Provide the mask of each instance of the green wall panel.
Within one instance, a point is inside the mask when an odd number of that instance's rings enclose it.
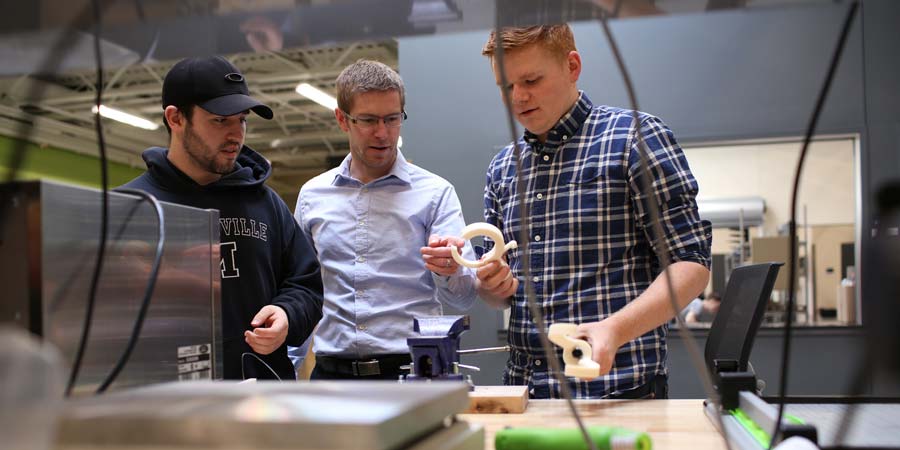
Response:
[[[99,188],[100,184],[100,165],[97,157],[78,154],[70,151],[26,143],[26,159],[17,174],[17,179],[46,179]],[[115,187],[121,185],[144,172],[144,170],[113,162],[108,162],[109,187]],[[21,140],[0,136],[0,175],[4,180],[8,176],[9,168],[12,162],[13,146]]]

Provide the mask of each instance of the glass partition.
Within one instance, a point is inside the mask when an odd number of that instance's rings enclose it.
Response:
[[[701,216],[713,223],[713,264],[711,281],[704,294],[715,296],[724,294],[731,269],[742,265],[765,262],[788,262],[788,226],[791,188],[801,145],[799,138],[723,143],[685,144],[684,150],[700,188],[698,199]],[[797,323],[804,325],[854,325],[858,323],[859,250],[859,137],[850,135],[819,138],[810,146],[800,184],[797,217],[798,266],[796,270]],[[786,266],[781,269],[772,294],[764,325],[780,325],[783,318],[788,286],[788,271]],[[716,309],[714,302],[706,301],[706,310]]]

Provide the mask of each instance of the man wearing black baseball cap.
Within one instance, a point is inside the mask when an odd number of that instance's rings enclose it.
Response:
[[[299,346],[308,336],[322,316],[322,284],[319,265],[312,247],[302,234],[283,200],[263,183],[271,174],[271,166],[261,155],[244,145],[247,117],[251,111],[268,120],[273,117],[272,109],[251,97],[244,77],[235,66],[221,56],[183,59],[171,69],[163,83],[164,122],[170,134],[169,148],[152,147],[142,153],[149,170],[123,187],[143,189],[163,201],[219,211],[221,295],[223,316],[224,378],[229,379],[254,378],[295,378],[294,368],[287,356],[286,345]]]

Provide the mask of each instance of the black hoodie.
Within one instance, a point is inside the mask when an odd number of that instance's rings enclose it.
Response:
[[[220,250],[221,294],[223,317],[224,379],[242,379],[242,353],[253,351],[243,338],[244,331],[252,328],[249,323],[264,305],[272,304],[283,308],[289,320],[289,331],[285,344],[269,355],[258,355],[283,379],[295,379],[295,372],[286,352],[286,345],[299,346],[308,337],[322,316],[323,297],[320,270],[314,250],[297,225],[289,209],[280,197],[263,183],[271,175],[271,165],[260,155],[244,145],[236,162],[235,170],[213,183],[203,186],[198,184],[167,160],[168,149],[156,147],[147,149],[142,156],[149,170],[122,187],[145,190],[163,201],[206,209],[220,210]],[[249,378],[274,378],[253,358],[248,356],[244,361],[244,374]]]

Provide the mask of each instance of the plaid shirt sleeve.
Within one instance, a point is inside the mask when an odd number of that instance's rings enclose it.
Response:
[[[502,217],[500,209],[500,202],[496,191],[492,181],[493,161],[487,171],[484,195],[484,216],[485,222],[502,229]]]
[[[651,116],[643,116],[640,129],[646,148],[647,162],[651,179],[652,193],[659,206],[660,221],[664,232],[664,240],[672,262],[688,261],[697,263],[709,268],[711,263],[710,251],[712,235],[710,223],[700,218],[696,200],[698,185],[690,170],[686,159],[671,130],[658,118]],[[639,143],[637,137],[632,135],[628,160],[628,181],[634,194],[631,198],[637,221],[656,252],[658,243],[654,235],[643,179],[645,172],[641,170],[641,160],[637,147]]]
[[[511,146],[503,150],[492,159],[487,170],[484,194],[484,218],[486,223],[496,226],[500,231],[504,230],[503,207],[502,195],[510,195],[509,192],[504,193],[500,191],[504,174],[502,169],[504,160],[509,157],[509,153],[515,147]],[[483,245],[483,251],[486,252],[493,248],[494,244],[491,240],[485,237]]]

